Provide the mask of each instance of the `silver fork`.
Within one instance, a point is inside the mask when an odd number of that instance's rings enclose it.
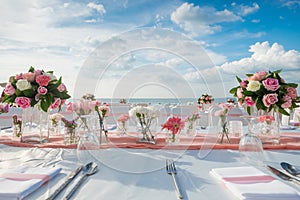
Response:
[[[180,190],[177,180],[175,176],[177,173],[175,165],[173,160],[171,160],[167,159],[166,162],[166,170],[168,174],[172,176],[172,179],[174,184],[175,190],[179,199],[183,199],[183,197]]]

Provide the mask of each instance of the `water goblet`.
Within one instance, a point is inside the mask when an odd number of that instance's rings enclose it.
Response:
[[[98,137],[93,132],[89,131],[85,131],[80,137],[77,146],[77,157],[79,161],[83,164],[94,161],[96,161],[97,157],[97,152],[99,151],[100,147],[100,143]]]
[[[264,159],[262,142],[256,133],[257,128],[256,125],[258,121],[258,117],[252,116],[246,116],[248,117],[244,117],[248,120],[248,130],[240,139],[239,146],[239,150],[241,157],[242,161],[246,163],[261,166],[263,163]]]

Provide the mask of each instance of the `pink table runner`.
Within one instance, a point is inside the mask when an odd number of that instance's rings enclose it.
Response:
[[[157,144],[151,144],[137,143],[137,138],[132,136],[119,136],[111,132],[108,137],[109,141],[108,143],[104,142],[101,144],[101,148],[123,148],[164,149],[178,149],[187,150],[210,149],[230,149],[237,150],[238,148],[239,138],[235,137],[230,137],[231,143],[229,144],[225,143],[221,144],[216,143],[216,138],[208,137],[204,134],[199,134],[195,137],[191,137],[181,136],[179,144],[175,144],[169,145],[165,142],[164,134],[158,134],[157,139]],[[0,136],[0,143],[12,146],[21,147],[28,147],[51,148],[76,148],[76,144],[65,145],[64,141],[62,136],[55,136],[50,137],[49,142],[42,144],[35,144],[23,143],[19,142],[19,138],[14,138],[6,136]],[[264,149],[283,149],[300,150],[300,132],[281,132],[280,144],[264,144]],[[129,133],[135,136],[138,135],[135,133]]]

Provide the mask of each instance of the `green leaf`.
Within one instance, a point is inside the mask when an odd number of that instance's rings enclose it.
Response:
[[[290,114],[284,109],[280,107],[278,108],[280,113],[284,115],[290,116]]]
[[[229,91],[230,94],[234,94],[234,96],[237,92],[237,90],[239,87],[240,86],[233,88]]]
[[[47,112],[50,105],[46,100],[42,100],[40,105],[41,105],[42,110],[45,112]]]
[[[28,90],[24,90],[23,93],[26,97],[31,97],[32,99],[35,95],[35,91],[32,89],[26,89]]]
[[[242,81],[237,75],[236,78],[239,83],[242,82]]]
[[[248,115],[251,115],[251,107],[247,106],[247,111]]]
[[[31,66],[29,70],[27,71],[30,72],[34,72],[35,71],[34,67]]]

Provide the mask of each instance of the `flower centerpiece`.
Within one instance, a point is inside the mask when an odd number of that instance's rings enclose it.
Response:
[[[66,111],[70,112],[74,112],[77,116],[75,120],[80,120],[78,127],[84,129],[90,129],[92,128],[90,124],[89,123],[89,117],[92,117],[93,115],[92,111],[93,112],[95,111],[95,107],[98,105],[100,105],[100,102],[98,101],[93,101],[89,99],[80,99],[79,101],[73,102],[69,102],[67,105]]]
[[[279,113],[285,115],[289,115],[288,109],[292,110],[297,107],[296,102],[300,100],[296,90],[298,85],[294,83],[288,83],[280,76],[281,70],[273,71],[260,71],[254,74],[246,74],[247,78],[243,80],[237,76],[236,76],[239,86],[235,87],[230,90],[230,93],[237,97],[237,101],[241,104],[246,104],[246,109],[249,115],[253,114],[253,110],[257,111],[259,116],[270,116],[268,117],[261,117],[261,133],[267,135],[277,137],[276,141],[279,142]],[[269,120],[262,120],[267,119]]]
[[[127,123],[130,117],[129,114],[121,114],[117,119],[117,126],[120,132],[120,135],[125,135],[127,132],[127,125],[128,127]]]
[[[36,68],[30,67],[29,71],[25,73],[21,73],[16,75],[12,77],[11,82],[7,83],[4,90],[4,97],[2,101],[11,104],[15,104],[20,107],[25,109],[26,108],[33,107],[39,103],[40,108],[45,112],[47,112],[49,108],[54,109],[58,107],[60,108],[66,99],[70,98],[67,91],[66,87],[62,82],[62,78],[57,79],[54,75],[52,71],[34,70]]]
[[[214,98],[210,95],[206,94],[202,94],[200,98],[198,98],[198,102],[200,110],[202,110],[207,111],[209,107],[210,107],[214,100]]]
[[[153,107],[151,106],[137,106],[129,110],[129,116],[131,117],[135,117],[137,121],[138,127],[142,130],[140,130],[143,136],[142,139],[138,140],[138,142],[154,144],[156,144],[155,138],[152,132],[155,131],[156,131],[156,125],[158,124],[154,123],[155,118],[156,119],[160,116],[160,112]]]
[[[12,76],[3,91],[4,95],[2,102],[14,105],[23,108],[22,117],[22,131],[21,140],[22,142],[39,143],[48,142],[48,122],[49,110],[58,108],[61,109],[61,105],[65,102],[66,99],[70,98],[66,86],[62,82],[62,78],[57,78],[52,71],[37,70],[31,66],[28,71],[29,72],[22,73]]]
[[[196,123],[199,118],[200,120],[200,116],[199,113],[194,113],[190,116],[187,116],[185,120],[186,124],[187,124],[186,129],[186,134],[189,135],[194,135],[196,132],[195,127],[196,129]]]
[[[77,124],[75,120],[69,120],[64,117],[62,117],[61,120],[64,124],[65,130],[64,136],[64,140],[65,144],[74,144],[78,142],[78,137],[76,133],[76,130]]]
[[[69,102],[67,106],[67,111],[76,113],[77,117],[75,120],[80,120],[81,121],[78,127],[84,129],[86,129],[90,131],[97,131],[96,127],[92,126],[94,125],[94,120],[96,116],[93,112],[96,112],[98,117],[99,123],[99,130],[100,144],[102,140],[102,132],[104,132],[105,133],[106,141],[108,141],[108,137],[107,132],[108,132],[105,127],[104,118],[108,115],[110,111],[109,106],[105,105],[101,105],[101,102],[97,100],[91,100],[91,98],[83,98],[79,100],[81,101],[73,102]]]
[[[297,107],[296,103],[300,98],[297,94],[296,89],[298,85],[294,83],[286,83],[284,79],[282,79],[280,75],[281,70],[276,71],[272,72],[261,71],[254,74],[247,74],[247,79],[243,80],[237,76],[237,81],[239,82],[239,86],[235,87],[230,90],[230,93],[234,95],[237,99],[239,103],[245,103],[247,107],[247,111],[250,116],[251,114],[251,108],[256,107],[257,111],[262,110],[266,112],[273,110],[279,111],[280,113],[286,115],[290,114],[284,109],[293,109]]]
[[[179,135],[180,131],[184,128],[185,124],[184,119],[183,121],[180,117],[175,116],[168,118],[168,119],[162,126],[162,130],[166,129],[170,132],[167,133],[166,142],[169,143],[178,143],[179,141]]]
[[[228,128],[228,125],[227,114],[229,110],[232,110],[233,106],[233,104],[229,103],[219,103],[218,105],[221,109],[215,112],[215,116],[219,116],[218,129],[218,141],[219,143],[223,143],[224,137],[226,137],[228,143],[230,143]]]

